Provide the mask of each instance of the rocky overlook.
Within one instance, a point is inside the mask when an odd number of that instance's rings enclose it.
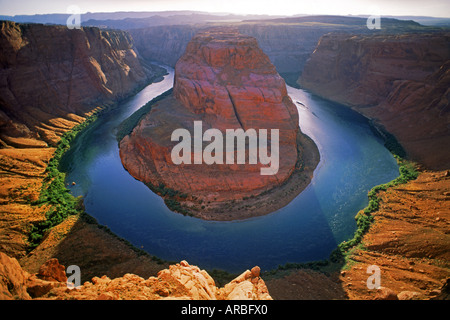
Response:
[[[322,37],[316,49],[305,67],[299,82],[303,87],[327,99],[350,106],[359,112],[374,120],[397,138],[411,158],[431,169],[448,169],[450,162],[450,150],[441,146],[450,144],[450,117],[449,100],[450,74],[449,67],[450,59],[449,32],[436,32],[418,34],[412,33],[396,35],[383,34],[377,35],[359,35],[331,34]]]
[[[175,204],[183,203],[182,208],[201,218],[227,220],[263,214],[274,211],[287,203],[280,200],[267,206],[269,199],[257,199],[260,194],[267,196],[271,189],[283,186],[285,192],[289,194],[284,201],[289,201],[308,184],[319,157],[314,143],[302,134],[299,128],[297,109],[287,94],[286,85],[267,56],[262,51],[254,38],[240,34],[236,29],[218,28],[198,33],[189,43],[184,54],[176,64],[173,94],[154,105],[151,110],[140,122],[130,135],[125,137],[120,143],[120,154],[124,166],[135,178],[159,188],[159,192],[175,194]],[[171,133],[179,127],[192,131],[194,121],[202,121],[204,129],[214,128],[224,132],[228,129],[256,129],[279,129],[279,169],[275,175],[260,175],[261,164],[216,164],[175,165],[171,158],[171,151],[176,143],[171,141]],[[301,172],[301,178],[292,184],[288,183],[294,172]],[[232,205],[249,199],[239,210]],[[189,210],[196,207],[201,206],[201,210]],[[177,197],[182,192],[185,197]]]
[[[58,260],[54,258],[47,261],[40,267],[37,273],[32,274],[22,269],[17,260],[0,252],[0,300],[11,300],[15,299],[26,300],[36,299],[41,300],[161,300],[169,299],[188,300],[272,300],[264,281],[260,276],[260,268],[256,267],[246,271],[221,288],[216,287],[215,281],[206,271],[182,261],[158,272],[157,276],[145,279],[137,275],[129,273],[117,278],[111,279],[107,276],[93,277],[91,281],[86,281],[76,289],[68,290],[65,268]]]

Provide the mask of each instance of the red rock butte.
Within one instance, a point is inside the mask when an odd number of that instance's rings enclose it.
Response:
[[[185,53],[176,64],[173,94],[153,105],[151,111],[145,115],[131,133],[120,142],[120,153],[123,165],[136,179],[160,188],[153,189],[163,195],[169,192],[175,196],[170,203],[179,209],[181,203],[186,210],[201,218],[227,220],[270,213],[287,203],[279,198],[276,204],[268,198],[258,204],[247,203],[241,214],[230,214],[237,209],[232,204],[247,199],[269,194],[273,190],[287,183],[295,171],[303,170],[307,178],[303,179],[303,188],[308,184],[317,162],[318,154],[314,144],[300,132],[298,110],[287,93],[285,82],[267,56],[259,47],[255,38],[240,34],[236,30],[220,28],[202,32],[193,37],[187,46]],[[202,121],[204,131],[211,128],[219,129],[225,136],[225,129],[256,129],[279,130],[279,171],[273,175],[261,175],[260,169],[270,165],[254,164],[202,164],[172,164],[171,151],[178,142],[171,142],[171,134],[175,129],[184,128],[193,133],[194,121]],[[304,154],[314,153],[313,159],[308,159],[306,168]],[[296,190],[300,193],[297,182]],[[285,200],[293,200],[288,196]],[[308,148],[314,151],[304,151]]]

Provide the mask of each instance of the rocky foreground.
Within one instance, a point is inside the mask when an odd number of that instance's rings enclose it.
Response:
[[[222,288],[217,288],[214,281],[207,272],[189,264],[185,261],[160,271],[157,276],[146,279],[133,274],[126,274],[120,278],[111,279],[106,276],[95,277],[76,288],[68,288],[65,267],[59,264],[58,259],[51,259],[42,265],[36,274],[31,274],[23,270],[16,259],[10,257],[0,252],[0,300],[20,299],[25,300],[33,299],[46,300],[156,300],[172,299],[187,300],[272,300],[264,282],[260,277],[260,268],[256,267],[246,271]]]
[[[175,194],[171,201],[180,205],[177,211],[186,212],[204,219],[231,220],[269,213],[285,205],[307,185],[318,162],[318,152],[313,142],[300,132],[297,109],[288,95],[285,83],[268,58],[259,47],[256,39],[241,34],[235,29],[219,28],[199,33],[188,43],[185,53],[176,64],[173,94],[153,106],[151,111],[144,117],[133,131],[120,142],[120,154],[124,167],[137,179],[154,186],[159,194]],[[171,141],[171,135],[178,128],[186,129],[194,136],[194,121],[202,121],[204,131],[211,128],[220,130],[224,136],[227,129],[257,130],[266,129],[270,140],[271,129],[279,129],[279,169],[272,175],[261,175],[261,169],[269,166],[260,163],[250,164],[248,159],[245,164],[222,164],[174,164],[170,152],[177,143]],[[266,196],[264,200],[252,199],[285,185],[282,192],[286,197],[277,197],[276,203]],[[300,171],[302,175],[289,183],[290,178]],[[234,203],[249,200],[237,208]],[[196,151],[191,151],[193,160]]]

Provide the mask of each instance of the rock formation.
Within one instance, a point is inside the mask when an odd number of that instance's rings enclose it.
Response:
[[[449,65],[450,61],[449,32],[436,32],[434,33],[414,33],[395,35],[383,34],[371,36],[330,34],[322,37],[316,49],[305,67],[299,82],[303,87],[324,98],[350,106],[359,112],[371,118],[395,136],[413,159],[432,169],[447,169],[450,165],[450,149],[441,147],[450,144],[450,104],[449,100],[450,76]]]
[[[285,83],[267,57],[258,46],[257,42],[254,38],[242,35],[233,29],[220,28],[200,33],[191,40],[183,56],[176,64],[173,95],[157,103],[141,121],[131,134],[120,141],[120,154],[125,168],[136,178],[170,193],[170,190],[188,195],[183,198],[178,197],[175,201],[182,201],[189,206],[201,206],[203,210],[197,210],[196,215],[206,219],[230,220],[235,218],[222,213],[233,211],[224,207],[232,201],[253,197],[285,184],[302,163],[306,165],[305,176],[309,179],[317,162],[318,155],[314,145],[301,134],[298,123],[298,112],[287,93]],[[193,121],[203,121],[203,131],[210,128],[219,129],[225,137],[226,129],[267,129],[269,133],[273,129],[279,129],[279,169],[275,175],[261,175],[261,167],[268,167],[259,163],[251,165],[247,159],[246,164],[185,164],[175,165],[171,158],[171,150],[177,143],[171,141],[172,131],[183,127],[193,134]],[[253,215],[261,214],[266,208],[252,208]],[[203,213],[214,212],[214,217]],[[221,209],[214,205],[221,203]],[[312,155],[315,159],[309,160]]]
[[[28,300],[32,299],[47,300],[160,300],[168,299],[189,300],[272,300],[264,281],[260,276],[260,270],[258,266],[248,270],[221,288],[216,287],[214,279],[205,271],[182,260],[179,264],[172,265],[167,269],[161,270],[156,277],[142,278],[134,274],[128,273],[119,278],[111,279],[106,276],[92,278],[90,282],[86,282],[78,288],[68,289],[64,266],[60,265],[57,259],[52,259],[44,263],[37,274],[31,274],[23,270],[17,261],[0,252],[0,300]]]
[[[86,28],[71,30],[63,26],[48,26],[36,24],[18,24],[2,20],[0,25],[0,201],[2,208],[0,215],[0,250],[18,258],[25,254],[26,240],[31,222],[45,219],[45,212],[50,208],[31,206],[32,202],[38,199],[45,169],[55,150],[55,146],[63,134],[82,122],[92,111],[116,101],[131,94],[165,70],[141,62],[134,50],[130,35],[123,31],[102,31],[97,28]]]
[[[292,74],[297,74],[297,79],[307,60],[313,52],[321,36],[331,32],[342,32],[363,34],[372,33],[367,27],[365,18],[334,16],[307,16],[266,20],[247,20],[240,22],[216,22],[215,24],[237,28],[240,33],[256,38],[260,47],[268,56],[281,75]],[[174,67],[179,58],[183,55],[186,47],[193,35],[212,26],[202,23],[196,24],[156,26],[136,29],[126,28],[133,37],[137,49],[142,56],[149,61],[159,61],[169,66]],[[417,22],[383,18],[383,29],[396,32],[410,28],[420,31],[421,27]],[[122,27],[118,25],[113,29]]]
[[[450,260],[448,224],[450,217],[448,206],[450,179],[450,172],[446,170],[439,172],[423,171],[417,179],[381,193],[382,203],[380,210],[373,213],[375,222],[368,233],[363,237],[363,246],[359,247],[352,251],[347,258],[354,262],[346,270],[341,272],[340,279],[342,286],[348,294],[349,299],[385,299],[396,295],[399,300],[411,300],[440,299],[444,293],[444,285],[450,280]],[[386,289],[380,290],[368,290],[366,283],[368,275],[367,268],[372,265],[378,265],[381,270],[381,286]]]
[[[150,82],[157,70],[142,65],[134,50],[130,35],[122,31],[102,31],[97,28],[86,28],[70,30],[62,26],[47,26],[35,24],[21,24],[5,21],[0,23],[0,142],[3,146],[24,147],[44,147],[43,141],[54,145],[62,132],[70,125],[70,121],[80,122],[82,116],[101,105],[128,95],[140,86]]]

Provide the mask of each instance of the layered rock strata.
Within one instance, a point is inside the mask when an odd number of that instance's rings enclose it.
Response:
[[[297,109],[287,94],[285,83],[267,57],[258,46],[257,42],[254,38],[239,34],[236,30],[220,28],[200,33],[191,40],[183,56],[176,64],[173,95],[157,103],[148,114],[144,117],[130,135],[125,137],[120,144],[120,154],[125,168],[137,179],[173,194],[182,193],[185,197],[178,197],[175,201],[185,203],[184,210],[206,219],[228,220],[266,213],[277,205],[267,208],[261,202],[252,206],[247,203],[247,208],[243,208],[241,214],[233,215],[230,203],[254,197],[286,184],[293,174],[306,164],[303,179],[303,189],[310,177],[318,159],[317,150],[312,142],[300,133]],[[171,142],[171,135],[176,129],[183,128],[187,130],[194,136],[194,121],[202,121],[203,131],[214,128],[220,130],[225,138],[227,129],[257,130],[266,129],[270,140],[271,130],[279,130],[279,167],[275,175],[261,175],[261,168],[269,166],[259,163],[253,164],[247,159],[245,164],[216,163],[212,164],[174,164],[170,154],[177,142]],[[209,144],[204,141],[203,148]],[[284,205],[282,200],[278,205]],[[192,152],[192,159],[196,155]]]
[[[32,206],[33,201],[38,200],[48,161],[52,158],[56,145],[63,134],[82,122],[93,111],[131,94],[164,71],[142,62],[135,52],[130,34],[122,31],[102,31],[97,28],[86,28],[71,30],[63,26],[48,26],[37,24],[19,24],[2,20],[0,24],[0,220],[0,250],[14,257],[19,258],[25,255],[30,224],[46,219],[44,214],[52,208],[45,206]]]
[[[327,99],[350,106],[370,118],[395,136],[406,150],[410,157],[429,168],[439,170],[448,169],[450,165],[450,149],[442,147],[450,143],[450,66],[450,32],[437,32],[432,33],[391,35],[383,34],[374,36],[331,34],[322,37],[316,49],[305,67],[299,82],[303,87]]]
[[[70,122],[80,122],[82,116],[91,111],[97,106],[127,96],[137,88],[149,82],[152,77],[156,75],[157,69],[141,63],[133,47],[131,36],[124,31],[102,31],[97,28],[85,28],[71,30],[63,26],[47,26],[36,24],[18,24],[4,20],[0,25],[0,142],[2,146],[25,147],[43,147],[45,143],[54,144],[59,140],[59,136],[70,126]]]

